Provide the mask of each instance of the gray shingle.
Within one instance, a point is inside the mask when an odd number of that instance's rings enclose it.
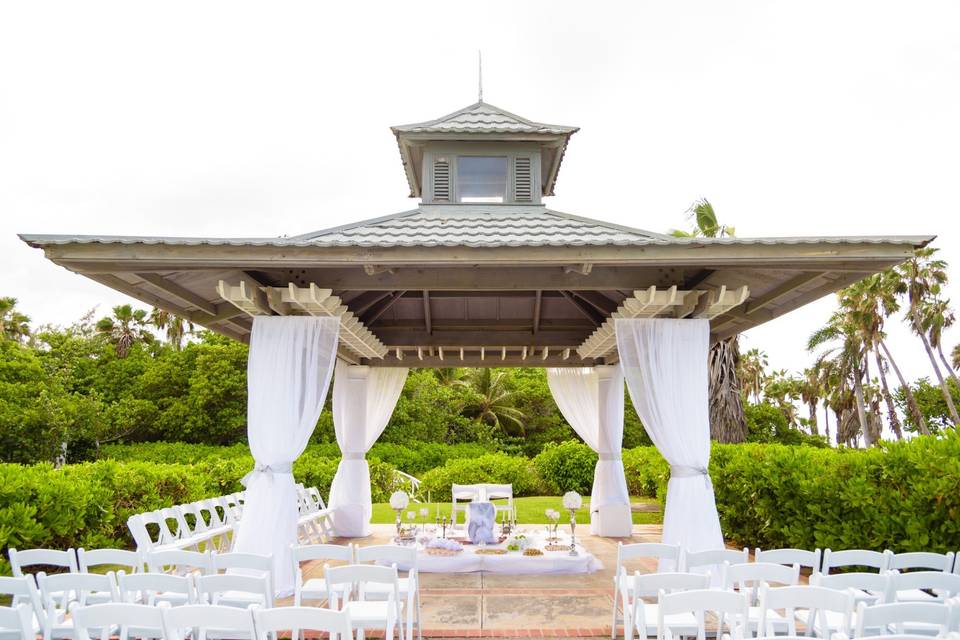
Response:
[[[437,119],[413,124],[392,127],[393,133],[523,133],[560,135],[571,134],[577,131],[578,127],[545,124],[531,121],[484,102],[479,102]]]

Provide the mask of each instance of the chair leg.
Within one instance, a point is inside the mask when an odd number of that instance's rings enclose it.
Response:
[[[417,584],[416,599],[416,620],[418,636],[418,640],[422,640],[422,626],[420,593],[419,588],[419,583]]]
[[[633,607],[639,605],[635,596],[632,607],[629,600],[629,594],[625,591],[621,591],[622,609],[623,631],[624,640],[631,640],[632,636],[635,619]],[[638,640],[645,640],[641,638]]]

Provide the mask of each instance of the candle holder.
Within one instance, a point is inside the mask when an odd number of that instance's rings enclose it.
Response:
[[[406,509],[409,503],[409,497],[404,491],[395,491],[390,498],[390,506],[396,511],[396,535],[395,542],[401,545],[403,541],[402,520],[401,512]]]
[[[563,495],[563,506],[570,511],[571,542],[570,547],[569,556],[577,556],[576,544],[575,540],[576,512],[582,505],[582,498],[576,491],[570,491]]]
[[[570,519],[571,537],[570,550],[568,555],[577,557],[578,553],[576,549],[575,534],[576,521],[575,517],[576,509],[570,509]]]

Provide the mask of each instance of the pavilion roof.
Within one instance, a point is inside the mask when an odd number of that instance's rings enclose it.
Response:
[[[569,135],[579,131],[577,127],[541,123],[532,121],[485,102],[480,101],[439,118],[418,123],[390,127],[395,134],[410,133],[424,134],[449,133],[516,133],[562,135]]]

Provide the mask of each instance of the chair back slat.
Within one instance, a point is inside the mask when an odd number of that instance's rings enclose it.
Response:
[[[294,606],[269,609],[253,609],[254,622],[258,640],[270,640],[270,634],[276,634],[281,631],[296,629],[327,633],[333,638],[335,634],[344,639],[352,637],[352,630],[349,615],[346,611],[340,611],[311,607],[301,607]]]
[[[832,569],[848,567],[868,567],[882,571],[886,570],[889,556],[882,552],[861,549],[834,551],[828,548],[824,552],[822,570],[823,574],[829,574]]]
[[[951,621],[951,606],[945,603],[935,602],[908,602],[888,603],[869,606],[864,601],[858,605],[856,620],[856,637],[861,638],[870,635],[872,630],[880,629],[881,633],[891,629],[898,634],[902,634],[907,626],[912,625],[934,626],[938,627],[934,635],[945,634]]]
[[[808,550],[791,548],[785,548],[764,550],[756,548],[754,554],[754,562],[764,562],[788,565],[798,564],[802,567],[808,567],[814,571],[820,571],[822,562],[822,551],[818,548],[812,551]]]
[[[73,573],[78,572],[78,568],[76,556],[74,549],[59,550],[40,548],[20,550],[11,547],[7,550],[13,576],[22,576],[24,567],[37,567],[50,566],[64,568]]]
[[[254,618],[251,609],[204,604],[192,604],[162,609],[163,627],[166,640],[184,640],[195,630],[199,631],[200,638],[209,636],[235,638],[255,638]]]
[[[87,550],[79,547],[77,554],[79,572],[88,573],[91,567],[104,566],[119,566],[131,573],[144,572],[144,564],[143,557],[139,552],[121,549],[108,549],[110,548]]]

